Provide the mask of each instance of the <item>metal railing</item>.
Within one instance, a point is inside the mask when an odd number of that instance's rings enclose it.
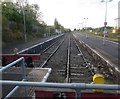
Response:
[[[63,88],[67,89],[65,88],[70,89],[74,89],[76,92],[76,99],[80,99],[80,96],[81,90],[90,89],[97,89],[112,90],[120,90],[120,85],[113,85],[99,84],[92,84],[78,83],[50,83],[36,82],[29,82],[23,81],[25,82],[19,81],[0,81],[0,84],[9,85],[24,86],[40,87],[53,88]]]
[[[0,81],[0,85],[13,85],[17,86],[4,98],[7,98],[11,96],[20,86],[25,86],[25,89],[27,86],[31,87],[29,86],[35,87],[39,87],[54,88],[61,88],[74,89],[76,93],[76,99],[80,99],[81,91],[81,90],[90,89],[97,89],[112,90],[120,90],[120,85],[114,85],[98,84],[93,84],[77,83],[54,83],[38,82],[30,82],[26,81],[26,71],[25,66],[24,59],[23,57],[13,62],[6,66],[1,69],[0,68],[0,72],[2,72],[12,66],[21,61],[22,61],[21,65],[22,65],[23,76],[23,80],[21,81],[12,81],[2,80]]]
[[[0,69],[0,73],[1,73],[6,70],[18,63],[21,62],[21,67],[22,65],[21,69],[22,67],[22,72],[23,76],[22,79],[23,77],[22,81],[26,81],[27,80],[26,77],[26,70],[24,61],[24,57],[22,57],[17,60],[11,63],[4,67]],[[5,99],[13,95],[13,94],[19,87],[20,86],[16,86],[5,98]],[[26,87],[25,89],[25,94],[26,92]]]

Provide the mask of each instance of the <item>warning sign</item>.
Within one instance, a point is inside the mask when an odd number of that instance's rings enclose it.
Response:
[[[104,22],[105,27],[107,24],[107,22]]]
[[[107,30],[104,30],[103,34],[106,35],[107,35]]]

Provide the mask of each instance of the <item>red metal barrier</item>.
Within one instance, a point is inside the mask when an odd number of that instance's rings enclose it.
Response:
[[[13,61],[14,61],[22,57],[26,58],[25,59],[26,64],[27,62],[27,66],[34,67],[32,63],[34,61],[40,62],[38,61],[41,59],[39,54],[20,54],[16,55],[12,54],[2,54],[4,55],[0,55],[1,58],[2,56],[2,66],[6,66],[7,65]]]
[[[35,99],[75,99],[75,93],[73,92],[60,92],[46,91],[35,91]],[[106,94],[102,93],[104,94],[100,93],[81,93],[81,98],[79,99],[120,99],[120,95],[110,94]]]
[[[4,54],[3,56],[2,54],[2,59],[4,57],[7,61],[11,61],[19,59],[20,57],[24,57],[25,59],[29,57],[32,57],[33,60],[40,60],[40,55],[38,54],[21,54],[17,55],[9,54]]]

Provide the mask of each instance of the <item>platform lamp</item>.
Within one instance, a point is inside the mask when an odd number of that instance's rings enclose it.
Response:
[[[103,41],[103,45],[105,45],[105,43],[107,32],[107,28],[106,30],[107,26],[106,28],[107,24],[107,4],[108,2],[112,2],[114,0],[104,0],[100,1],[103,3],[104,1],[106,3],[105,10],[105,19],[104,26],[104,30],[103,35],[104,33]]]
[[[81,33],[83,29],[83,22],[79,24],[81,24]]]
[[[84,18],[85,22],[85,30],[87,30],[87,19],[89,18]],[[86,38],[88,38],[87,33],[86,34]]]
[[[25,42],[27,42],[27,38],[26,27],[26,18],[25,13],[26,9],[25,11],[25,5],[29,3],[28,2],[27,0],[16,0],[16,2],[20,4],[22,8],[23,20],[24,24],[23,22],[24,26],[24,36]]]

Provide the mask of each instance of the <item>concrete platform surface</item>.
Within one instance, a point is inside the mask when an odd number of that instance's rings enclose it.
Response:
[[[49,68],[26,68],[27,81],[34,82],[42,82],[43,80],[43,83],[46,79],[45,78],[49,76],[49,74],[51,71],[51,69]],[[2,80],[6,80],[21,81],[22,79],[22,69],[19,67],[13,67],[9,68],[10,69],[4,71],[2,74]],[[14,97],[24,97],[25,95],[25,87],[21,87],[11,96]],[[4,85],[2,87],[2,94],[4,98],[15,86],[5,85]],[[35,89],[37,88],[35,87],[26,87],[27,93],[27,97],[33,97]]]

